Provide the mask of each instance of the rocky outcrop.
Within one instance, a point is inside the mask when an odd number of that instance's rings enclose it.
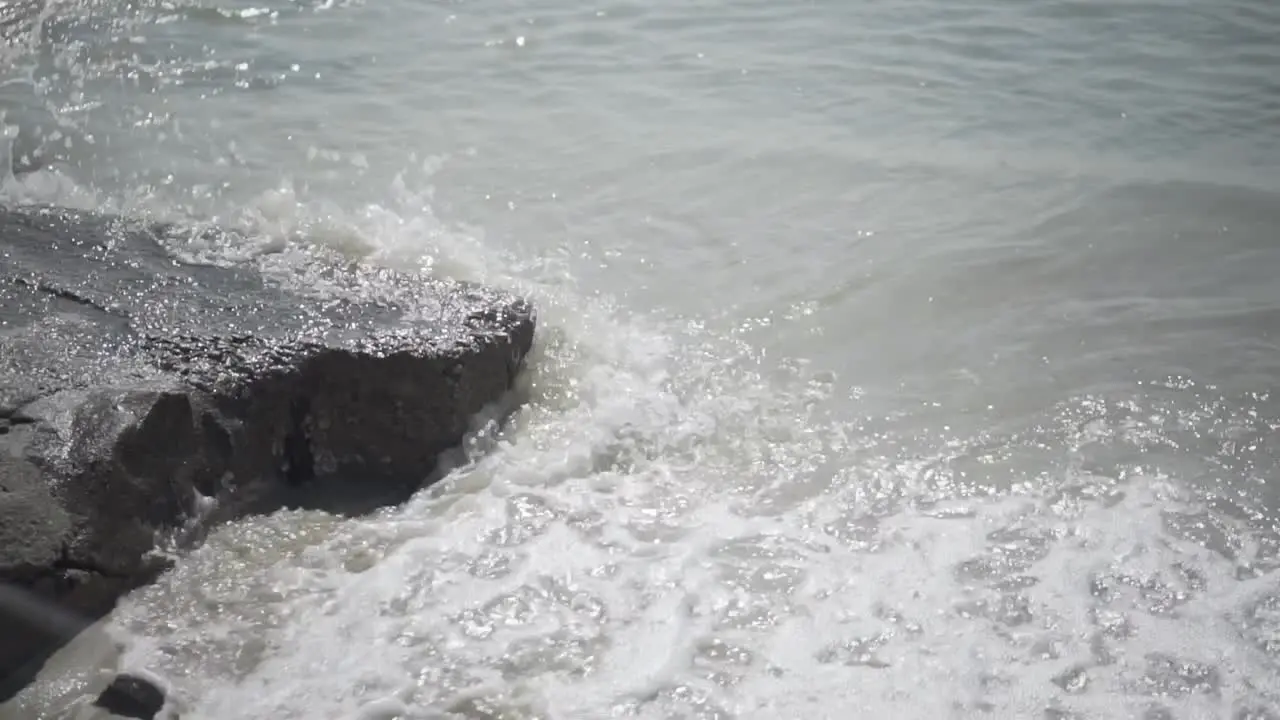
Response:
[[[158,716],[164,707],[166,699],[162,690],[148,680],[133,675],[121,673],[114,678],[107,688],[100,693],[92,704],[118,717],[142,720],[152,720]]]
[[[17,689],[42,659],[86,623],[107,613],[122,594],[152,579],[169,565],[171,553],[197,540],[210,523],[293,504],[354,513],[406,498],[427,480],[440,453],[461,441],[474,414],[505,398],[533,342],[534,312],[524,301],[492,289],[354,266],[315,250],[263,256],[240,264],[202,264],[194,259],[227,236],[49,208],[0,210],[0,637],[0,698]]]

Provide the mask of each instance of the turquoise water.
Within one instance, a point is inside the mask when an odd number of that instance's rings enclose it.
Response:
[[[1114,2],[726,2],[467,2],[50,3],[0,6],[6,72],[0,92],[16,175],[5,196],[244,226],[255,243],[211,250],[232,256],[271,251],[298,236],[377,262],[506,285],[537,301],[543,326],[518,421],[437,489],[396,510],[357,521],[286,512],[226,529],[157,586],[135,594],[108,623],[123,653],[52,669],[31,700],[52,718],[98,668],[143,668],[170,683],[183,718],[645,718],[1280,717],[1280,437],[1280,282],[1280,5],[1261,0]]]

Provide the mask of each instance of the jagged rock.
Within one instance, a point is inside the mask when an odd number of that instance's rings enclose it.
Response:
[[[121,673],[114,678],[111,683],[94,701],[94,705],[120,717],[142,720],[153,720],[163,709],[165,702],[164,692],[147,680],[133,675]]]
[[[15,691],[48,653],[85,623],[108,613],[120,596],[168,568],[168,550],[195,542],[210,523],[293,504],[354,513],[406,498],[426,481],[439,454],[462,440],[472,416],[506,396],[533,342],[534,312],[526,302],[497,290],[351,265],[317,251],[268,255],[238,264],[201,264],[191,259],[224,236],[58,209],[0,210],[0,637],[0,700]]]

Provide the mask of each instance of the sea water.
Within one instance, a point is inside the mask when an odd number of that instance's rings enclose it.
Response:
[[[1269,0],[1060,0],[738,1],[390,0],[2,0],[0,15],[6,201],[55,203],[246,229],[250,243],[208,248],[212,260],[251,257],[302,239],[375,263],[495,284],[528,296],[539,306],[539,340],[520,385],[526,402],[506,424],[483,426],[457,453],[458,470],[405,505],[355,519],[287,511],[226,526],[155,585],[132,594],[98,630],[96,646],[52,665],[14,713],[92,718],[80,694],[117,668],[145,673],[164,684],[184,720],[708,718],[1280,718],[1280,193],[1280,6]]]

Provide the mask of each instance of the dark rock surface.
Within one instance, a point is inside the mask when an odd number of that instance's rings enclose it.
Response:
[[[108,613],[122,594],[155,578],[170,563],[168,551],[195,542],[210,523],[291,504],[355,513],[406,498],[427,479],[439,454],[460,442],[474,414],[505,398],[533,342],[534,312],[526,302],[493,289],[371,269],[296,248],[237,264],[201,264],[192,260],[228,237],[51,208],[0,209],[0,637],[0,700],[20,688],[44,657],[85,623]]]
[[[127,674],[120,674],[113,679],[111,683],[95,700],[94,705],[120,717],[133,718],[140,720],[153,720],[163,709],[165,702],[164,693],[152,683],[142,678]]]

